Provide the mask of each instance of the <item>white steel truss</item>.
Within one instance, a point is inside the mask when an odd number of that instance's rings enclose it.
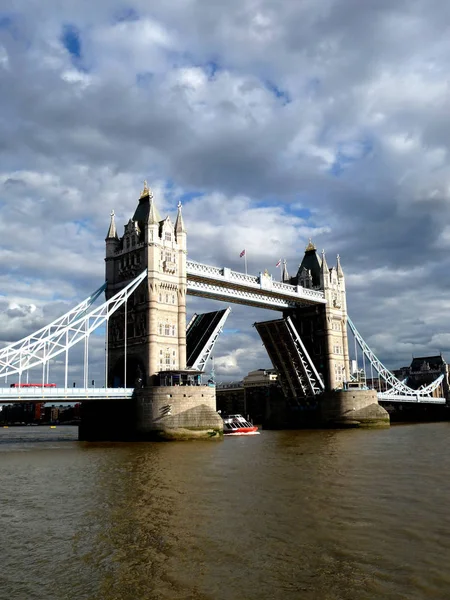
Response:
[[[349,317],[347,318],[349,327],[360,347],[372,366],[390,388],[384,392],[378,392],[377,395],[380,400],[419,402],[444,403],[446,399],[442,398],[433,397],[433,393],[440,387],[444,378],[443,374],[427,386],[423,386],[418,389],[413,389],[397,378],[382,364],[368,346]]]
[[[279,311],[288,308],[326,303],[323,291],[316,290],[274,281],[270,275],[262,273],[256,276],[237,272],[225,267],[221,268],[205,265],[192,261],[187,261],[187,293],[192,295],[270,309]]]
[[[291,320],[288,316],[286,321],[298,352],[304,375],[307,379],[310,392],[314,395],[318,395],[324,391],[324,383],[302,341],[301,338]]]
[[[46,326],[26,337],[5,347],[0,350],[0,363],[15,351],[19,351],[30,348],[42,340],[47,339],[60,329],[76,321],[85,315],[89,308],[106,289],[106,282],[92,294],[76,306],[50,324]]]
[[[204,371],[207,362],[210,357],[215,344],[219,336],[223,329],[226,320],[232,309],[228,307],[224,312],[224,313],[220,320],[211,334],[204,347],[198,357],[190,368],[197,370]],[[192,323],[192,320],[189,322]]]
[[[271,360],[279,375],[279,380],[286,397],[295,399],[306,398],[318,395],[324,391],[324,384],[320,375],[317,371],[303,343],[290,318],[257,323],[254,324],[265,346]]]
[[[10,375],[19,374],[19,384],[22,372],[37,366],[43,365],[43,373],[50,360],[62,353],[66,353],[66,363],[65,388],[67,388],[67,376],[68,350],[83,339],[85,343],[85,364],[87,360],[87,340],[92,332],[109,320],[110,316],[121,307],[140,284],[147,277],[147,269],[125,287],[99,307],[89,310],[95,295],[96,299],[104,289],[104,286],[77,307],[48,326],[22,340],[4,348],[0,352],[0,377],[6,377]],[[87,387],[87,371],[85,367],[85,377],[84,387]]]

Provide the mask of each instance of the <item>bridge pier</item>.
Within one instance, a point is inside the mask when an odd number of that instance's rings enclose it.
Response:
[[[390,423],[389,413],[382,407],[378,403],[376,390],[348,389],[346,390],[336,390],[324,393],[320,401],[320,409],[322,422],[325,426],[332,427],[389,427]]]
[[[136,391],[136,432],[140,439],[182,440],[191,439],[221,439],[223,432],[223,422],[216,410],[216,404],[215,387],[201,386],[164,386],[143,388]]]
[[[157,440],[220,439],[223,433],[223,421],[216,411],[215,387],[201,386],[157,386],[137,389],[132,399],[116,401],[91,401],[82,404],[79,441],[124,441]]]

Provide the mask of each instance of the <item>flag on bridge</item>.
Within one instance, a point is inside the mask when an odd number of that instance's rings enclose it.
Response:
[[[240,258],[241,258],[246,255],[246,251],[244,248],[240,254]]]
[[[276,264],[276,267],[279,267],[281,264],[281,257]]]

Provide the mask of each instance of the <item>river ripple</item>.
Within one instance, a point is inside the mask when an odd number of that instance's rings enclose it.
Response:
[[[216,442],[97,444],[76,442],[76,428],[0,428],[0,598],[6,600],[134,600],[147,599],[250,600],[445,599],[450,598],[450,536],[449,423],[394,426],[386,430],[263,432],[260,436],[242,437]]]

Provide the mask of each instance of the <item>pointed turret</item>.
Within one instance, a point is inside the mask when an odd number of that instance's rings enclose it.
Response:
[[[305,253],[302,261],[299,267],[296,278],[292,278],[297,280],[295,284],[300,285],[300,278],[304,269],[310,272],[312,280],[312,287],[319,287],[321,283],[321,277],[320,272],[321,264],[319,256],[317,254],[316,247],[310,238],[308,244],[305,249]]]
[[[160,222],[161,218],[154,202],[153,194],[146,181],[144,181],[144,188],[140,196],[139,203],[133,216],[132,220],[137,221],[141,232],[145,229],[145,224],[155,224]]]
[[[341,265],[340,260],[340,256],[338,253],[337,258],[337,267],[336,265],[337,275],[339,279],[343,278],[344,276]]]
[[[118,236],[116,227],[115,222],[115,213],[113,209],[111,212],[111,218],[109,227],[107,235],[105,239],[105,241],[113,239],[118,241]]]
[[[324,288],[329,285],[330,276],[330,272],[327,263],[324,250],[322,250],[321,269],[320,271],[321,287]]]
[[[106,247],[106,258],[107,262],[106,273],[106,278],[109,279],[113,276],[113,262],[108,263],[108,260],[115,255],[120,246],[120,241],[117,232],[115,221],[115,213],[112,209],[110,223],[107,235],[105,239]]]
[[[282,278],[282,282],[289,282],[289,276],[287,268],[287,262],[285,258],[283,261]]]
[[[177,234],[181,233],[186,231],[182,215],[182,206],[181,202],[178,202],[178,209],[177,216],[175,224],[175,230]]]
[[[153,195],[153,194],[150,189],[148,192],[149,204],[149,210],[147,222],[149,224],[156,224],[160,222],[161,218],[157,208],[156,207]]]

